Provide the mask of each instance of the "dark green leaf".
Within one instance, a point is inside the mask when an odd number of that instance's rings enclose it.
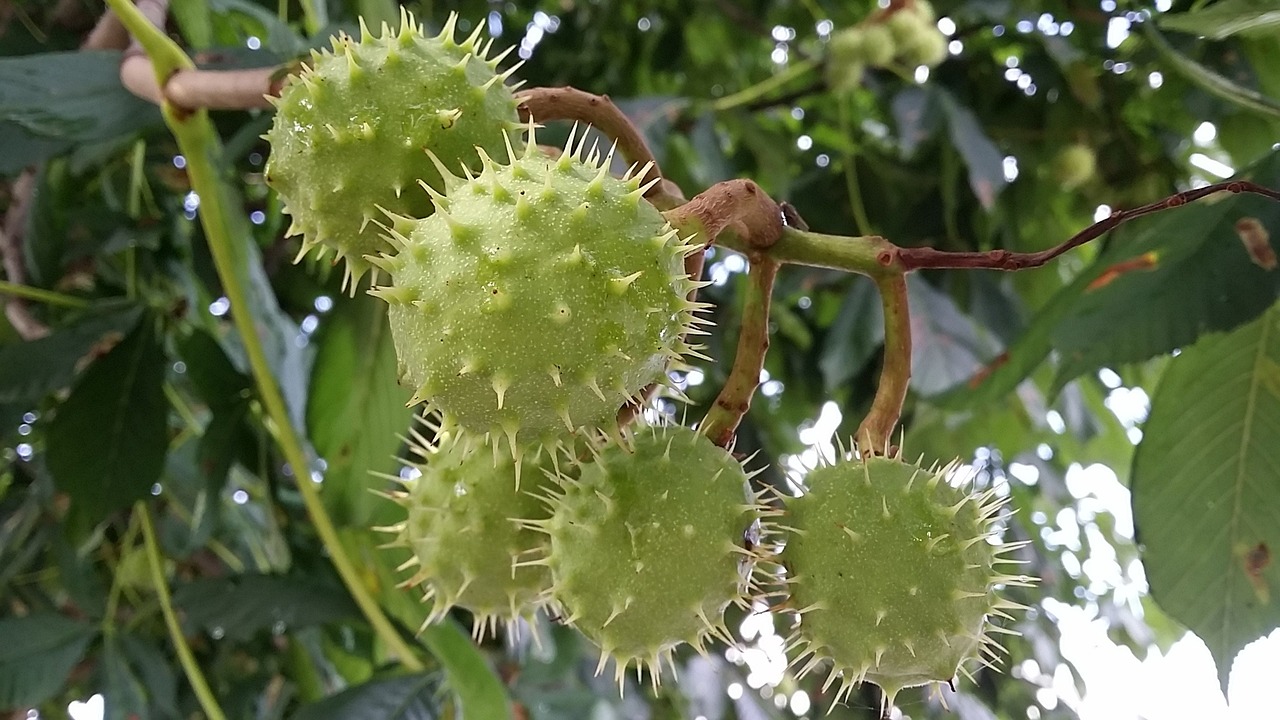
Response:
[[[912,319],[912,388],[924,395],[936,395],[970,378],[1000,350],[1000,344],[992,335],[959,310],[949,296],[934,288],[917,275],[908,277],[909,300]]]
[[[911,158],[924,142],[937,134],[942,122],[942,112],[937,93],[925,88],[913,87],[898,93],[892,101],[892,112],[895,120],[903,154]]]
[[[825,387],[829,390],[839,387],[857,374],[883,342],[884,335],[883,316],[879,294],[873,281],[857,277],[851,283],[840,306],[839,312],[829,328],[819,363]]]
[[[122,342],[94,364],[80,377],[66,401],[60,405],[48,431],[48,465],[58,487],[70,495],[73,505],[83,517],[101,517],[146,495],[161,473],[168,442],[168,402],[163,393],[166,358],[155,336],[155,321],[147,316]]]
[[[1280,548],[1280,366],[1280,304],[1256,320],[1224,336],[1208,336],[1171,361],[1153,397],[1151,412],[1133,462],[1132,480],[1135,521],[1151,592],[1163,609],[1202,638],[1213,654],[1224,694],[1233,658],[1242,647],[1280,626],[1280,565],[1274,559]]]
[[[436,720],[444,715],[440,705],[440,685],[438,673],[426,673],[372,681],[346,690],[322,701],[304,707],[292,716],[292,720]],[[477,714],[473,717],[488,717]]]
[[[1163,37],[1151,23],[1143,23],[1142,27],[1147,38],[1160,55],[1181,75],[1202,89],[1222,99],[1248,109],[1274,117],[1280,117],[1280,102],[1251,89],[1242,86],[1177,51]]]
[[[315,625],[352,616],[359,612],[348,594],[340,587],[294,576],[245,574],[225,578],[203,579],[179,586],[174,592],[174,603],[185,613],[185,622],[191,630],[200,629],[235,640],[248,639],[261,629],[276,630]]]
[[[969,173],[969,182],[974,194],[984,208],[990,209],[994,206],[996,198],[1007,183],[1004,173],[1003,154],[987,135],[972,110],[961,105],[948,93],[939,90],[940,104],[947,118],[949,134],[953,145],[967,166]]]
[[[121,58],[120,51],[93,50],[76,52],[61,52],[0,59],[0,120],[16,123],[32,134],[51,140],[82,142],[106,139],[158,124],[161,119],[156,107],[134,96],[121,85],[118,70]]]
[[[1280,272],[1267,270],[1253,262],[1232,225],[1243,217],[1257,218],[1266,228],[1280,226],[1280,205],[1253,196],[1241,195],[1179,207],[1120,227],[1095,262],[1052,298],[1038,313],[1025,333],[973,388],[951,393],[944,402],[949,408],[993,401],[1010,392],[1056,349],[1063,361],[1054,383],[1055,391],[1080,374],[1102,367],[1143,360],[1192,343],[1203,333],[1228,330],[1250,320],[1271,305],[1280,293]],[[1265,186],[1280,183],[1280,153],[1273,153],[1248,174]],[[1280,238],[1272,237],[1271,246],[1280,252]]]
[[[236,369],[215,339],[205,331],[197,329],[176,340],[176,350],[186,366],[186,373],[200,394],[205,403],[214,408],[225,407],[243,402],[251,384],[248,377]]]
[[[0,402],[15,402],[34,403],[50,393],[67,386],[71,381],[79,364],[109,338],[118,337],[137,324],[141,309],[135,306],[118,306],[108,312],[87,316],[71,325],[56,330],[50,335],[37,340],[0,346]]]
[[[1187,12],[1160,15],[1159,23],[1161,27],[1190,33],[1219,40],[1237,33],[1261,36],[1273,36],[1280,27],[1280,7],[1272,0],[1220,0],[1210,5]]]
[[[17,618],[12,617],[0,619],[0,708],[29,707],[43,702],[58,692],[72,670],[82,658],[88,645],[98,633],[95,626],[54,614],[38,614]]]
[[[338,524],[369,525],[379,506],[389,505],[369,491],[384,484],[370,475],[372,471],[393,472],[398,467],[394,455],[411,421],[412,411],[405,406],[410,393],[397,384],[397,359],[386,315],[386,303],[368,296],[341,302],[335,312],[326,319],[318,341],[319,346],[312,374],[306,426],[318,453],[328,463],[323,488],[323,497]]]

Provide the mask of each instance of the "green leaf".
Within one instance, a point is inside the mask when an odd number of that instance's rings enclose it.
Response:
[[[1241,648],[1280,625],[1280,566],[1273,557],[1280,549],[1280,381],[1280,308],[1279,304],[1258,319],[1224,336],[1206,337],[1171,360],[1152,399],[1152,409],[1133,463],[1133,501],[1136,527],[1151,592],[1164,611],[1201,636],[1213,654],[1224,694],[1233,658]]]
[[[912,388],[925,396],[936,395],[970,378],[992,357],[1000,351],[1000,343],[987,331],[959,310],[950,297],[915,274],[908,277],[908,285],[912,332]]]
[[[308,401],[307,429],[317,452],[328,463],[322,495],[337,524],[369,525],[380,507],[390,510],[389,504],[369,490],[384,483],[370,476],[372,471],[393,473],[398,465],[394,456],[413,414],[406,406],[410,393],[397,384],[397,359],[386,316],[387,304],[375,298],[364,296],[339,303],[334,313],[325,320],[319,338]]]
[[[342,587],[299,577],[278,575],[243,574],[224,578],[206,578],[182,585],[174,591],[174,604],[184,611],[186,624],[191,630],[200,629],[235,640],[246,640],[262,629],[278,630],[320,624],[357,615],[359,610]]]
[[[1155,28],[1151,22],[1141,24],[1145,36],[1151,43],[1161,57],[1182,76],[1205,91],[1222,99],[1248,109],[1274,117],[1280,117],[1280,103],[1252,89],[1241,86],[1174,49]]]
[[[1268,36],[1280,29],[1280,7],[1272,0],[1220,0],[1211,5],[1187,12],[1161,15],[1158,22],[1161,27],[1189,33],[1217,40],[1239,33],[1261,36]]]
[[[91,51],[47,53],[0,59],[0,121],[14,122],[33,135],[51,140],[64,140],[78,143],[109,139],[159,124],[161,119],[157,108],[131,94],[120,83],[118,71],[122,54],[118,51],[95,50]],[[0,149],[8,144],[7,139],[0,142]]]
[[[939,90],[940,104],[947,118],[948,128],[952,143],[968,168],[970,186],[982,206],[989,210],[993,208],[997,196],[1008,183],[1004,174],[1003,160],[1005,153],[1001,152],[987,135],[974,112],[963,106],[949,93]]]
[[[1254,264],[1232,225],[1245,216],[1258,219],[1265,227],[1280,227],[1280,205],[1255,196],[1237,194],[1183,206],[1127,224],[1117,230],[1095,261],[1040,309],[1022,337],[972,384],[936,400],[951,409],[998,401],[1025,379],[1055,350],[1062,360],[1053,384],[1054,393],[1077,376],[1104,366],[1113,367],[1154,357],[1191,344],[1203,333],[1229,330],[1258,316],[1280,296],[1280,273]],[[1264,185],[1280,184],[1280,153],[1274,152],[1245,175]],[[1280,253],[1280,237],[1272,236],[1271,245]]]
[[[0,403],[17,402],[32,403],[70,383],[78,366],[93,350],[110,337],[118,337],[137,324],[141,312],[137,306],[115,306],[112,310],[99,314],[89,315],[38,340],[0,346]]]
[[[444,715],[440,703],[440,683],[438,673],[424,673],[371,681],[344,691],[324,700],[304,707],[292,716],[292,720],[436,720]],[[481,714],[473,717],[489,717]]]
[[[12,617],[0,619],[0,708],[14,708],[34,706],[52,697],[59,691],[76,664],[80,662],[87,647],[97,634],[96,626],[72,620],[57,614],[48,613],[16,618]]]
[[[60,405],[48,431],[48,466],[59,489],[69,494],[73,505],[83,517],[100,518],[145,496],[160,474],[167,448],[169,404],[163,392],[166,358],[155,336],[155,321],[147,316],[122,342],[94,364],[80,377],[66,401]]]

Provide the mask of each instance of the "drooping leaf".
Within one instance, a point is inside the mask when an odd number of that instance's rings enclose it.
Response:
[[[119,337],[137,323],[141,309],[135,306],[117,306],[105,312],[87,316],[71,325],[56,330],[50,335],[37,340],[0,346],[0,402],[33,402],[71,382],[78,366],[105,340]]]
[[[145,316],[138,326],[107,354],[96,362],[80,377],[66,401],[60,405],[48,431],[48,465],[58,487],[70,496],[81,517],[97,518],[145,496],[160,474],[168,444],[168,403],[163,390],[166,359],[156,337],[154,320]]]
[[[84,654],[86,648],[97,634],[96,626],[50,613],[0,619],[0,707],[13,708],[34,706],[55,695]]]
[[[911,87],[900,92],[894,96],[892,103],[892,113],[896,122],[897,132],[903,154],[910,158],[924,142],[935,135],[942,124],[943,116],[937,94],[925,88]]]
[[[387,504],[369,490],[385,484],[370,475],[373,471],[388,473],[397,470],[394,456],[413,414],[406,406],[410,393],[398,385],[396,378],[396,354],[386,316],[386,304],[368,296],[340,303],[323,327],[313,368],[306,426],[318,453],[327,463],[322,496],[338,524],[369,525],[379,506]]]
[[[153,641],[140,635],[127,633],[118,635],[103,648],[111,647],[115,657],[104,662],[118,661],[121,667],[114,670],[108,669],[108,678],[114,673],[119,676],[120,681],[137,684],[142,690],[142,697],[149,715],[138,715],[139,718],[176,718],[180,716],[177,704],[177,678],[168,658]],[[113,718],[112,704],[109,700],[106,704],[106,720]],[[125,720],[132,720],[135,716],[122,714],[113,716]]]
[[[949,133],[953,145],[968,168],[971,189],[984,208],[991,209],[998,195],[1008,182],[1005,177],[1003,162],[1004,155],[987,135],[973,111],[963,106],[949,93],[939,91],[940,104],[946,116]]]
[[[829,390],[839,387],[856,375],[884,341],[883,313],[880,306],[880,299],[874,283],[866,279],[858,278],[851,283],[841,303],[839,312],[829,328],[819,361],[825,387]]]
[[[184,611],[186,624],[193,630],[198,628],[235,640],[246,640],[262,629],[278,630],[319,624],[352,616],[358,613],[355,604],[341,587],[299,577],[276,575],[243,574],[224,578],[204,578],[179,586],[174,593],[174,604]]]
[[[422,673],[386,679],[373,680],[346,690],[316,703],[305,706],[292,716],[292,720],[434,720],[444,716],[441,706],[440,678],[437,673]]]
[[[1241,648],[1280,625],[1280,567],[1274,559],[1280,548],[1280,367],[1280,305],[1227,335],[1206,337],[1171,361],[1152,399],[1152,409],[1133,463],[1133,502],[1136,527],[1151,592],[1164,611],[1201,636],[1213,654],[1224,694],[1233,658]]]
[[[0,121],[13,123],[32,135],[51,142],[86,142],[104,140],[158,125],[161,119],[156,107],[136,97],[121,85],[118,72],[121,56],[120,51],[92,50],[76,52],[56,52],[0,59]],[[7,146],[22,139],[0,133],[0,155],[8,155]]]
[[[908,276],[908,285],[912,332],[912,389],[924,395],[936,395],[970,378],[992,357],[1001,350],[999,342],[972,319],[961,312],[949,296],[929,284],[917,275]]]
[[[1271,0],[1220,0],[1207,6],[1185,12],[1160,15],[1158,23],[1161,27],[1191,33],[1217,40],[1239,33],[1260,36],[1273,34],[1280,29],[1280,8]]]
[[[1269,97],[1255,90],[1241,86],[1224,76],[1208,68],[1176,50],[1155,28],[1152,23],[1143,23],[1142,27],[1145,36],[1164,60],[1181,75],[1194,84],[1209,93],[1229,102],[1272,117],[1280,117],[1280,100]]]
[[[198,329],[176,340],[176,350],[186,365],[186,372],[205,403],[214,408],[224,407],[242,402],[251,385],[249,378],[235,368],[215,339],[207,332]]]

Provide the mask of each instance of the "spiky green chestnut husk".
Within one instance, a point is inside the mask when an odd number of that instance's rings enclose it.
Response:
[[[684,273],[683,258],[697,248],[685,245],[657,210],[644,199],[639,172],[616,180],[595,153],[583,160],[581,147],[553,159],[538,149],[532,139],[522,157],[508,151],[508,164],[498,164],[485,155],[481,174],[463,179],[445,173],[445,194],[434,193],[435,213],[422,220],[395,217],[390,233],[398,253],[375,260],[392,278],[392,284],[371,291],[390,303],[389,320],[398,356],[401,382],[415,389],[414,402],[427,400],[464,431],[489,436],[494,443],[505,437],[513,452],[527,442],[552,442],[580,428],[614,430],[617,410],[653,381],[664,381],[666,364],[690,349],[681,338],[693,322],[696,305],[685,299],[693,284]]]
[[[516,100],[504,81],[510,73],[496,74],[499,57],[489,57],[492,42],[480,43],[479,30],[459,44],[454,37],[456,16],[451,15],[440,34],[430,37],[405,13],[400,29],[394,33],[385,25],[376,39],[363,25],[359,42],[344,34],[333,38],[333,52],[315,53],[299,75],[291,76],[279,96],[274,124],[266,136],[272,147],[265,180],[279,192],[293,221],[289,234],[302,234],[302,254],[331,252],[346,262],[346,282],[358,280],[370,266],[363,257],[389,249],[375,220],[383,219],[379,207],[418,218],[432,211],[428,196],[416,185],[420,179],[439,190],[442,178],[423,150],[430,149],[450,167],[476,162],[475,145],[497,152],[502,149],[507,132],[519,130]]]
[[[580,469],[579,479],[562,481],[551,520],[534,524],[550,535],[550,553],[544,562],[552,569],[554,597],[568,621],[602,649],[598,673],[612,657],[619,680],[629,664],[647,665],[656,685],[661,661],[681,642],[700,648],[710,635],[732,642],[722,617],[730,602],[745,605],[757,556],[742,545],[744,534],[768,512],[748,488],[748,475],[731,455],[691,429],[675,426],[637,429],[631,449],[612,444]]]
[[[807,477],[808,492],[786,502],[786,545],[779,557],[788,574],[789,608],[800,615],[791,640],[800,677],[823,665],[830,665],[827,687],[839,680],[838,698],[859,682],[869,681],[881,687],[888,705],[900,690],[933,682],[950,682],[967,659],[982,661],[998,647],[988,631],[1002,632],[987,619],[1019,605],[999,598],[996,588],[1003,584],[1027,584],[1028,578],[999,573],[1000,553],[1016,546],[991,544],[993,518],[1002,504],[990,492],[975,497],[949,483],[953,467],[925,469],[897,458],[874,457],[861,462],[849,460],[812,470]]]
[[[396,544],[409,547],[414,555],[403,567],[417,569],[404,586],[421,586],[434,606],[427,622],[439,620],[455,605],[475,614],[474,634],[478,635],[500,622],[528,616],[543,603],[550,588],[550,571],[544,566],[527,563],[545,554],[546,535],[524,527],[520,520],[545,519],[551,514],[543,499],[552,482],[542,469],[550,471],[556,466],[548,451],[534,450],[518,483],[515,465],[510,455],[493,453],[482,444],[449,437],[437,448],[420,448],[419,454],[426,456],[426,462],[412,466],[421,474],[404,482],[407,491],[396,497],[407,513],[407,520],[394,528],[398,535]]]

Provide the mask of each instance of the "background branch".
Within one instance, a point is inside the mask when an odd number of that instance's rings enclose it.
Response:
[[[1180,206],[1221,191],[1256,194],[1280,202],[1280,192],[1249,181],[1232,180],[1178,193],[1167,198],[1131,209],[1115,211],[1107,218],[1090,226],[1059,245],[1039,252],[1021,253],[999,250],[980,252],[966,252],[944,251],[926,247],[905,248],[893,246],[881,256],[881,263],[886,266],[897,265],[907,271],[922,269],[992,269],[1012,271],[1040,267],[1068,251],[1091,241],[1130,220]]]

